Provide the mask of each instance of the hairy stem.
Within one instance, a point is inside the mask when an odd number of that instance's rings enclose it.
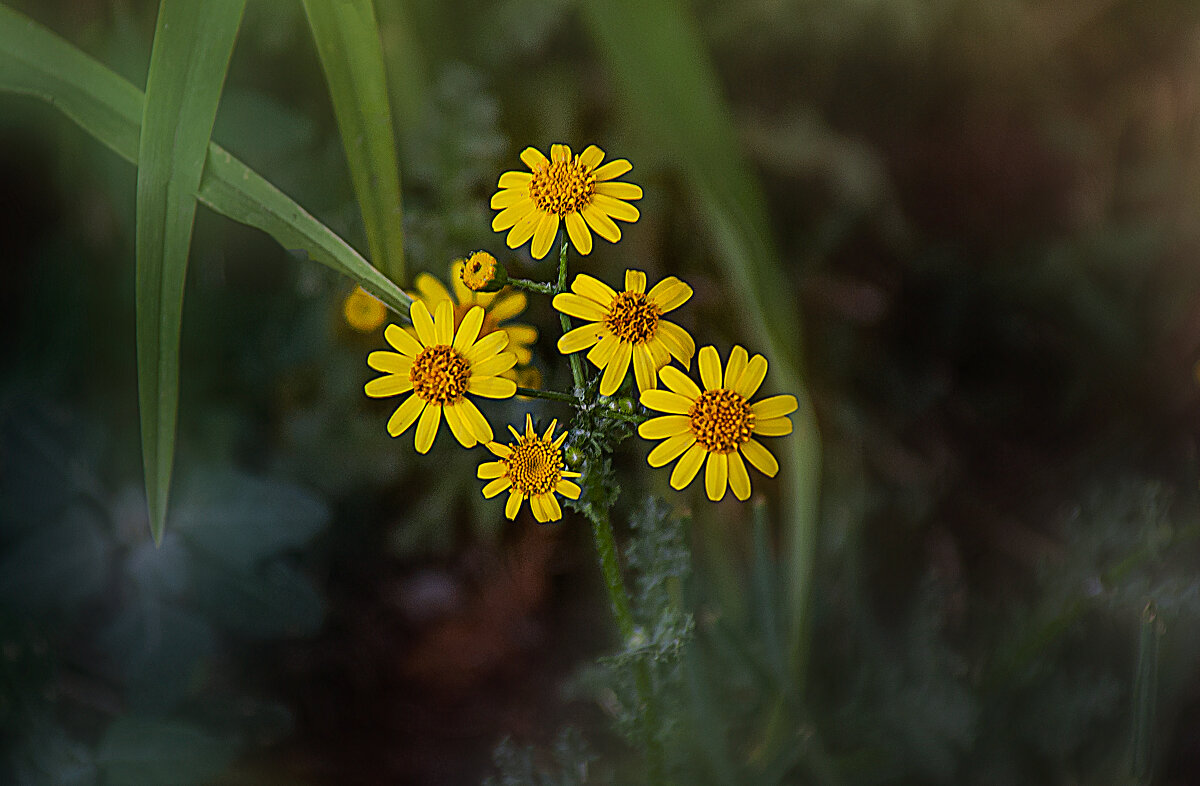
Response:
[[[550,295],[557,294],[559,290],[554,283],[546,282],[539,282],[527,279],[519,278],[509,278],[507,283],[514,288],[539,294]]]
[[[538,389],[526,388],[518,386],[516,390],[516,395],[532,398],[537,398],[565,403],[575,406],[579,406],[579,401],[576,397],[569,394],[556,391]]]
[[[566,290],[568,237],[563,231],[560,253],[557,286],[557,291],[561,292]],[[584,372],[581,359],[577,353],[571,353],[569,357],[570,364],[577,395],[581,395],[585,384]],[[572,329],[570,318],[566,314],[560,313],[560,322],[564,335]]]

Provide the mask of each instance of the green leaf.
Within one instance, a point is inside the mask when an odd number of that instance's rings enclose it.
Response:
[[[208,783],[222,773],[233,759],[235,748],[230,742],[211,736],[200,728],[189,723],[133,716],[119,718],[108,727],[99,745],[97,758],[108,786],[170,783],[179,786]]]
[[[767,387],[796,394],[801,407],[794,417],[796,437],[772,443],[791,447],[792,460],[781,462],[785,509],[792,659],[797,675],[802,675],[806,661],[808,600],[815,549],[821,457],[820,436],[801,376],[801,337],[799,312],[772,241],[764,196],[740,150],[737,135],[711,59],[704,46],[698,26],[681,1],[611,0],[582,4],[585,17],[640,127],[682,172],[705,214],[702,225],[709,233],[752,334],[772,365]]]
[[[365,226],[370,256],[393,281],[405,281],[400,178],[381,39],[372,0],[344,0],[332,3],[327,0],[304,0],[304,6],[327,81],[355,191]]]
[[[172,473],[178,402],[179,345],[186,272],[199,184],[223,85],[246,0],[161,0],[147,79],[138,156],[136,247],[136,302],[138,382],[144,470],[151,529],[155,542],[161,542]]]

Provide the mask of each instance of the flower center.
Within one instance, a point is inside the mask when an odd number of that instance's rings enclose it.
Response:
[[[722,388],[702,392],[689,409],[688,415],[691,420],[691,429],[698,443],[710,452],[728,453],[749,439],[753,431],[755,418],[745,398],[732,390]]]
[[[470,376],[470,364],[462,354],[449,345],[436,345],[424,349],[413,361],[409,375],[416,395],[429,402],[443,405],[456,403],[461,400],[466,392]]]
[[[480,291],[496,278],[496,269],[497,261],[493,256],[484,252],[475,252],[465,263],[461,272],[461,278],[465,286],[472,291]]]
[[[604,323],[621,341],[637,344],[643,343],[651,339],[655,334],[661,313],[661,309],[649,300],[645,293],[625,291],[618,294],[611,304]]]
[[[549,442],[534,436],[521,438],[507,459],[508,476],[515,489],[528,497],[552,492],[562,478],[562,473],[564,468],[561,451]]]
[[[572,160],[552,162],[542,169],[534,171],[529,187],[529,196],[540,210],[562,216],[581,210],[592,202],[596,189],[596,182],[591,170],[579,161],[579,157],[575,156]]]

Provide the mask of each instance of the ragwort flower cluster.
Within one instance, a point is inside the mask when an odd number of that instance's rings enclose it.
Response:
[[[531,363],[538,330],[512,320],[527,309],[527,291],[553,294],[552,307],[562,314],[563,332],[556,345],[564,356],[581,352],[598,371],[600,396],[615,395],[632,371],[642,406],[661,415],[639,420],[638,435],[657,442],[647,459],[655,469],[676,462],[668,480],[674,489],[684,490],[703,469],[707,498],[719,502],[729,489],[741,501],[752,494],[748,465],[767,476],[775,476],[779,463],[759,439],[791,434],[789,415],[799,406],[794,395],[775,395],[752,402],[767,373],[767,359],[735,345],[724,367],[714,346],[697,347],[690,333],[664,316],[686,304],[694,292],[690,286],[672,275],[648,287],[644,271],[625,269],[622,292],[590,274],[577,274],[566,291],[567,240],[562,241],[558,283],[511,279],[493,255],[481,250],[451,265],[450,286],[425,273],[414,281],[411,329],[388,324],[384,337],[397,352],[377,351],[368,356],[368,365],[385,374],[365,384],[368,397],[385,397],[411,392],[387,422],[388,433],[397,437],[416,422],[415,447],[422,454],[430,449],[444,415],[454,437],[464,447],[484,446],[494,457],[477,467],[486,499],[508,492],[504,515],[513,520],[526,500],[538,523],[560,520],[563,512],[556,496],[579,499],[582,488],[571,479],[581,475],[567,467],[563,447],[568,430],[555,435],[557,419],[540,435],[526,412],[524,432],[508,426],[516,442],[498,443],[488,420],[469,396],[506,400],[518,394],[586,405],[582,366],[573,361],[575,395],[539,390],[540,376]],[[643,197],[640,186],[616,180],[633,168],[625,158],[603,163],[605,154],[593,144],[576,156],[567,145],[552,145],[549,157],[530,146],[520,156],[530,171],[503,173],[492,201],[494,231],[506,232],[510,249],[530,241],[534,259],[545,257],[564,226],[570,245],[581,254],[591,253],[593,232],[614,243],[622,236],[615,221],[636,222],[641,214],[630,202]],[[693,357],[698,358],[699,384],[688,375]],[[584,321],[573,328],[571,318]]]

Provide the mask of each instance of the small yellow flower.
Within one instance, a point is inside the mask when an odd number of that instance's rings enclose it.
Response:
[[[484,497],[490,499],[507,489],[509,494],[504,513],[510,520],[515,518],[524,500],[528,499],[536,520],[540,523],[559,520],[562,516],[562,510],[555,496],[555,492],[571,499],[578,499],[582,489],[567,478],[579,478],[580,473],[565,470],[561,446],[567,435],[566,431],[554,439],[557,420],[553,421],[541,437],[534,431],[531,416],[527,414],[525,434],[520,434],[513,426],[508,427],[518,442],[506,445],[490,441],[486,446],[500,460],[482,463],[478,468],[477,477],[489,481],[482,490]]]
[[[656,389],[656,372],[668,364],[672,355],[688,369],[695,350],[695,342],[682,327],[661,318],[662,314],[678,307],[688,300],[694,292],[689,285],[672,276],[663,279],[647,293],[645,272],[627,269],[625,276],[625,292],[618,293],[599,280],[586,274],[578,274],[571,285],[573,292],[557,294],[551,303],[559,312],[591,322],[562,335],[557,344],[561,353],[567,354],[591,347],[587,359],[604,371],[600,387],[600,394],[611,395],[619,388],[632,361],[639,391]]]
[[[589,254],[592,248],[591,230],[614,244],[621,238],[621,232],[613,219],[634,223],[641,216],[637,208],[626,201],[640,199],[644,193],[638,185],[624,182],[611,182],[633,169],[628,160],[618,159],[601,166],[604,152],[593,144],[578,155],[573,155],[568,145],[554,144],[549,159],[534,147],[527,147],[521,154],[521,160],[531,169],[529,173],[512,171],[504,173],[498,180],[499,191],[491,197],[491,207],[500,211],[493,219],[492,228],[498,232],[509,231],[507,243],[510,248],[517,248],[532,238],[531,253],[538,260],[546,256],[559,229],[560,219],[565,223],[571,242],[580,254]]]
[[[344,299],[342,308],[344,319],[351,328],[360,332],[371,332],[378,329],[387,319],[387,310],[383,303],[357,285],[354,290]]]
[[[516,361],[515,353],[502,351],[509,340],[503,331],[480,337],[485,315],[482,307],[472,307],[455,330],[452,304],[448,300],[438,304],[434,318],[423,302],[415,301],[410,310],[416,337],[395,325],[387,325],[385,338],[397,352],[377,351],[370,353],[367,360],[370,367],[386,374],[365,384],[365,394],[374,398],[395,396],[412,390],[412,394],[394,412],[387,424],[389,435],[397,437],[416,421],[415,446],[418,452],[428,452],[438,431],[443,413],[456,439],[465,447],[490,442],[495,435],[486,419],[466,394],[501,399],[512,397],[516,391],[515,383],[498,375],[512,368]]]
[[[532,347],[538,336],[538,330],[531,325],[507,322],[526,310],[528,302],[527,294],[512,289],[496,294],[472,291],[463,283],[463,272],[469,260],[458,260],[451,265],[450,278],[453,293],[435,277],[425,273],[418,275],[414,283],[417,291],[407,293],[415,299],[422,302],[433,312],[441,302],[449,302],[453,308],[455,327],[459,325],[467,312],[474,306],[483,307],[485,316],[480,332],[481,338],[498,331],[505,333],[509,340],[507,349],[516,355],[518,367],[505,372],[501,376],[513,380],[526,387],[537,387],[540,383],[540,375],[536,369],[528,366],[532,360]]]
[[[778,472],[777,460],[755,437],[787,435],[792,432],[792,423],[786,416],[797,409],[797,399],[791,395],[778,395],[750,404],[749,400],[758,389],[766,374],[767,362],[761,354],[749,359],[746,350],[739,346],[734,347],[723,375],[716,349],[708,345],[699,351],[698,362],[703,391],[687,376],[674,367],[662,368],[660,375],[668,390],[649,390],[641,393],[641,403],[648,408],[671,414],[650,419],[639,426],[638,432],[644,439],[663,439],[649,454],[648,463],[653,467],[661,467],[681,456],[670,477],[670,485],[680,491],[694,479],[702,464],[706,465],[705,486],[709,500],[720,501],[729,486],[740,501],[748,499],[751,492],[750,480],[742,457],[770,478]]]
[[[473,292],[497,292],[505,286],[508,280],[507,272],[498,262],[493,255],[485,251],[476,251],[457,268],[459,279],[467,289]]]

